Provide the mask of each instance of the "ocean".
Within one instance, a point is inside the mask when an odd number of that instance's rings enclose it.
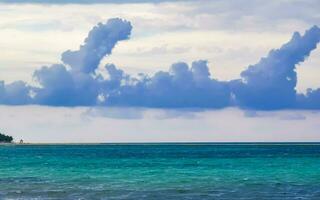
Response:
[[[172,143],[168,144],[113,144],[79,145],[0,145],[0,199],[133,199],[167,199],[215,199],[219,200],[234,199],[289,199],[307,199],[320,200],[320,144],[314,143],[240,143],[200,143],[178,144]]]

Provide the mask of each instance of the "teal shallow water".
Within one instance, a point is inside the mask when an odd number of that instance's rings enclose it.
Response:
[[[200,145],[172,144],[161,144],[145,145],[48,145],[0,146],[0,199],[315,199],[320,199],[320,145],[316,144],[303,145],[299,144],[288,144],[284,145],[274,144],[204,144]]]

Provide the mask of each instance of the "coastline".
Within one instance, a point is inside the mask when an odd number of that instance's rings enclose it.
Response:
[[[149,146],[154,145],[174,145],[189,146],[187,145],[194,146],[213,145],[217,146],[222,145],[241,145],[245,146],[256,145],[273,145],[271,146],[278,145],[293,145],[297,146],[306,145],[320,145],[320,142],[113,142],[107,143],[109,142],[101,143],[72,143],[68,142],[64,143],[65,142],[57,143],[46,143],[36,142],[34,143],[0,143],[0,146],[43,146],[68,145],[83,146],[87,146],[108,145],[145,145]]]

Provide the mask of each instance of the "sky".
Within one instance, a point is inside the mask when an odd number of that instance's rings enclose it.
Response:
[[[225,1],[213,0],[196,1],[126,0],[122,1],[102,0],[89,1],[83,0],[52,1],[20,0],[8,1],[0,0],[0,43],[2,50],[0,57],[0,111],[0,127],[1,131],[28,142],[126,142],[197,141],[209,142],[222,141],[319,141],[318,127],[320,104],[320,51],[317,47],[320,40],[320,6],[317,0],[304,1],[298,0],[262,1],[258,0],[242,1],[229,0]]]

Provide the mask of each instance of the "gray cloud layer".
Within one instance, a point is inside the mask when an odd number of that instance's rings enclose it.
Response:
[[[118,42],[129,38],[132,28],[130,22],[118,18],[109,20],[104,24],[100,23],[89,32],[88,36],[77,51],[69,50],[63,53],[61,59],[63,63],[42,67],[34,72],[34,77],[41,87],[31,86],[21,81],[17,81],[10,84],[0,83],[0,103],[10,105],[36,104],[58,106],[92,106],[96,105],[113,106],[124,106],[166,108],[221,108],[231,106],[263,110],[285,109],[289,108],[298,109],[320,109],[320,89],[309,89],[306,95],[297,93],[295,89],[297,82],[296,66],[307,58],[311,51],[315,49],[320,39],[320,29],[316,26],[311,28],[303,35],[294,32],[291,40],[278,49],[272,50],[256,64],[250,66],[241,73],[241,79],[229,81],[220,81],[212,78],[205,60],[194,61],[191,65],[181,62],[173,64],[168,71],[160,71],[151,76],[142,73],[136,77],[130,76],[113,64],[106,64],[105,71],[109,74],[107,78],[96,71],[102,59],[107,55],[111,54],[113,48]]]

